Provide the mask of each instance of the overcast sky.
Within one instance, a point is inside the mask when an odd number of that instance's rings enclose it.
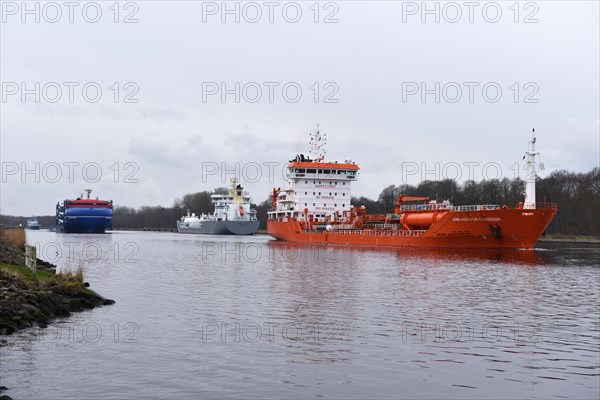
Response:
[[[375,198],[385,186],[447,177],[468,178],[525,176],[517,168],[535,126],[545,174],[558,169],[586,172],[599,165],[599,7],[596,1],[482,2],[428,2],[425,11],[421,2],[361,1],[315,2],[227,2],[228,14],[220,2],[167,1],[105,2],[76,2],[75,6],[58,3],[28,2],[29,14],[20,2],[3,2],[0,37],[2,186],[0,212],[11,215],[53,215],[55,203],[91,188],[94,196],[114,200],[117,206],[172,205],[176,197],[225,185],[237,170],[256,203],[264,200],[273,186],[284,186],[282,167],[298,152],[308,152],[308,134],[318,123],[328,137],[327,158],[340,161],[348,157],[360,164],[361,172],[353,194]]]

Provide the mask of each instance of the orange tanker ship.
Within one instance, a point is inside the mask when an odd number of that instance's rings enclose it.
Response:
[[[536,203],[535,198],[535,134],[529,144],[528,150],[525,154],[527,159],[527,175],[525,199],[515,208],[505,205],[477,205],[455,206],[447,201],[440,202],[432,201],[427,197],[398,196],[394,214],[367,214],[365,206],[357,208],[351,205],[351,185],[358,177],[359,166],[349,159],[342,163],[324,161],[324,148],[326,136],[318,130],[311,134],[311,152],[315,159],[299,155],[287,165],[288,186],[284,189],[273,189],[272,210],[268,212],[267,230],[270,235],[280,240],[299,243],[319,243],[328,244],[405,247],[494,248],[532,249],[556,213],[558,207],[553,203]]]

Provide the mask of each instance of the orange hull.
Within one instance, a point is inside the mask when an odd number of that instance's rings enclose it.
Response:
[[[520,209],[506,209],[484,210],[472,212],[456,211],[449,211],[425,231],[414,231],[398,229],[370,229],[319,231],[303,231],[299,222],[295,220],[281,221],[269,220],[267,224],[268,233],[276,239],[297,243],[312,243],[348,245],[407,247],[483,248],[532,249],[556,213],[556,208]]]

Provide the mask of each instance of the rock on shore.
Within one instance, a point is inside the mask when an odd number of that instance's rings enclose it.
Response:
[[[79,276],[68,274],[55,274],[55,267],[38,259],[38,269],[35,277],[24,264],[24,256],[22,252],[0,237],[0,246],[2,253],[0,264],[0,335],[10,334],[20,329],[31,327],[35,325],[45,327],[52,318],[69,316],[71,312],[76,312],[102,305],[114,304],[113,300],[106,299],[91,290],[87,289]]]
[[[71,312],[76,312],[102,305],[113,304],[113,300],[106,299],[90,290],[67,279],[62,279],[60,275],[54,275],[37,271],[39,276],[33,277],[26,271],[27,267],[0,265],[0,334],[9,334],[18,330],[38,325],[44,328],[52,318],[69,316]]]

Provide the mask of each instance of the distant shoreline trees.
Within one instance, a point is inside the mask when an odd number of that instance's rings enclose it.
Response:
[[[536,188],[538,202],[546,201],[557,203],[560,210],[548,228],[547,233],[552,234],[600,236],[600,168],[595,168],[588,173],[576,173],[563,170],[556,171],[543,178],[538,177]],[[478,182],[470,180],[460,183],[450,179],[438,181],[423,181],[416,185],[391,185],[383,189],[376,200],[365,197],[353,197],[350,203],[356,207],[364,205],[369,213],[382,214],[393,212],[398,194],[404,194],[414,196],[426,196],[438,201],[448,200],[455,205],[484,204],[494,204],[514,206],[524,200],[525,182],[519,178],[511,179],[510,178],[483,180]],[[209,213],[214,210],[210,200],[210,192],[205,191],[186,195],[175,201],[173,207],[168,208],[156,207],[142,207],[138,210],[125,207],[116,207],[113,222],[114,229],[176,228],[175,221],[189,211],[197,213]],[[271,205],[270,195],[266,200],[252,207],[257,210],[257,216],[261,222],[261,229],[266,229],[267,212]]]

